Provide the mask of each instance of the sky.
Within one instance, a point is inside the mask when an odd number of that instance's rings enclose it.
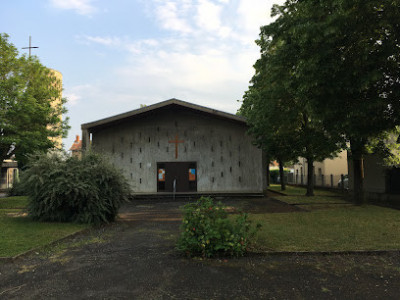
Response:
[[[81,124],[90,122],[139,108],[141,104],[149,105],[174,98],[228,112],[235,113],[254,73],[253,65],[259,57],[259,49],[255,42],[259,35],[260,27],[273,21],[270,15],[272,4],[283,4],[283,0],[79,0],[14,0],[2,2],[0,13],[0,31],[10,35],[9,41],[15,45],[21,53],[28,53],[21,47],[27,47],[32,35],[32,46],[40,47],[32,50],[32,55],[36,55],[45,66],[57,70],[63,74],[63,96],[68,99],[67,105],[70,129],[67,138],[63,140],[66,149],[70,148],[76,135],[81,135]]]

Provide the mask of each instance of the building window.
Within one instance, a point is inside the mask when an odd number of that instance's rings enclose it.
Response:
[[[158,163],[157,166],[157,187],[158,191],[165,191],[165,178],[166,173],[165,164]]]

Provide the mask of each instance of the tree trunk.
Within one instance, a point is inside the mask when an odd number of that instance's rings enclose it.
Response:
[[[283,162],[279,160],[278,163],[279,161],[279,169],[280,177],[281,189],[282,191],[286,190],[286,185],[285,181],[284,174]]]
[[[314,196],[314,165],[313,167],[314,160],[312,159],[307,159],[307,189],[306,196]]]
[[[353,193],[354,191],[353,197],[354,203],[358,205],[362,205],[365,201],[364,194],[364,188],[363,190],[364,182],[364,170],[363,155],[359,153],[353,154],[352,152],[353,172],[353,182],[354,186]]]
[[[269,188],[270,184],[270,162],[268,162],[266,168],[266,179],[267,185]]]

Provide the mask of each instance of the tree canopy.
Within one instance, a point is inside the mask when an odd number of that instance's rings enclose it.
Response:
[[[350,145],[350,156],[353,162],[355,200],[361,202],[363,198],[363,156],[372,142],[400,123],[400,44],[399,40],[400,30],[400,0],[371,1],[355,0],[313,0],[309,1],[287,0],[284,5],[274,7],[273,14],[278,18],[269,25],[262,27],[260,37],[261,57],[255,65],[256,72],[249,90],[261,90],[263,94],[261,98],[269,113],[273,110],[271,106],[284,99],[285,95],[289,94],[285,101],[290,113],[282,110],[281,117],[294,125],[293,131],[304,129],[298,137],[299,144],[294,147],[305,151],[300,155],[307,158],[307,147],[311,149],[316,160],[321,159],[337,146]],[[266,110],[253,111],[267,124]],[[300,123],[293,122],[295,114],[299,114]],[[252,125],[252,113],[247,113]],[[244,96],[244,104],[247,108],[252,106],[247,104]],[[327,147],[326,140],[334,147]],[[323,144],[323,149],[318,148]]]
[[[8,35],[3,33],[0,36],[0,162],[14,155],[21,165],[26,164],[27,154],[39,151],[45,151],[56,146],[54,138],[60,136],[65,135],[68,128],[66,119],[62,122],[61,115],[66,112],[64,104],[66,100],[61,98],[62,89],[60,80],[57,79],[53,71],[43,66],[36,57],[20,56],[15,46],[8,41]]]

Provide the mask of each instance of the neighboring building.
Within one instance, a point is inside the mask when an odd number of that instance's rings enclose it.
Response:
[[[52,106],[59,105],[61,104],[62,98],[62,81],[63,77],[61,73],[61,72],[58,71],[53,69],[50,69],[52,75],[54,75],[57,80],[57,87],[60,91],[60,97],[56,99],[52,102]],[[60,136],[52,138],[49,139],[55,142],[55,148],[57,148],[61,149],[62,147],[62,137],[60,134]],[[62,121],[62,115],[59,116],[60,122],[61,123]]]
[[[233,193],[260,194],[266,189],[266,170],[263,152],[252,144],[252,139],[246,134],[247,128],[245,119],[239,116],[196,105],[175,99],[171,99],[154,105],[148,106],[122,114],[82,125],[83,150],[89,145],[95,150],[110,155],[114,164],[120,168],[130,183],[133,193],[151,194],[176,192],[191,193],[229,194]]]
[[[78,135],[76,135],[76,138],[74,142],[70,148],[71,154],[74,157],[81,158],[82,154],[82,140],[80,140],[80,136]]]
[[[338,156],[332,159],[326,159],[321,162],[314,162],[314,180],[315,186],[326,187],[337,187],[342,175],[348,175],[347,156],[347,151],[345,150],[340,152]],[[294,165],[294,171],[293,182],[288,182],[293,184],[306,185],[307,183],[307,174],[308,170],[307,165],[307,160],[303,158],[299,158],[299,162]]]
[[[370,200],[396,201],[400,201],[400,168],[387,167],[384,163],[383,158],[376,154],[371,154],[369,155],[365,155],[364,160],[364,189],[365,197]],[[349,159],[348,169],[349,167],[349,186],[350,192],[354,190],[354,181],[353,176],[352,161]]]

